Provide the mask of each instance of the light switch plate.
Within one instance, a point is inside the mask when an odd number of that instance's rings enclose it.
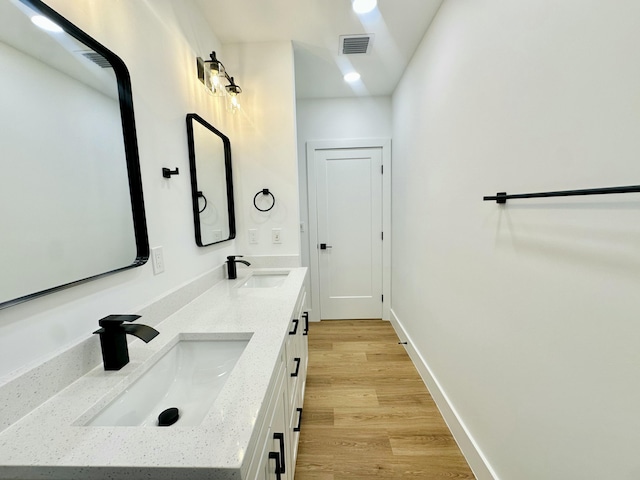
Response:
[[[164,268],[163,250],[161,246],[157,247],[151,248],[151,257],[153,268],[154,276],[164,272],[165,266]]]
[[[281,244],[282,242],[281,229],[279,228],[273,228],[272,231],[272,243],[275,244]]]
[[[258,242],[258,233],[257,229],[250,229],[248,230],[249,244],[257,244]]]

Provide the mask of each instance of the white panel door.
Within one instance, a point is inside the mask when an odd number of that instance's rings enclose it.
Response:
[[[321,319],[347,319],[382,318],[382,148],[372,148],[316,150],[314,161],[315,165],[319,273]]]

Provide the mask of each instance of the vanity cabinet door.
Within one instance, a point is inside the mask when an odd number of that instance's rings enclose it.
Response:
[[[287,390],[285,387],[284,378],[281,376],[281,380],[276,387],[273,409],[271,415],[267,431],[267,436],[262,446],[261,452],[257,460],[257,473],[254,480],[292,480],[295,465],[289,456],[289,444],[290,440],[287,429]]]
[[[297,458],[298,445],[299,441],[303,411],[302,404],[303,406],[302,392],[298,390],[294,397],[294,405],[298,405],[289,412],[289,418],[288,429],[290,441],[290,458],[295,462]]]
[[[259,431],[252,459],[247,474],[243,478],[250,480],[292,480],[295,466],[290,460],[290,437],[288,433],[288,397],[286,363],[286,349],[283,345],[277,367],[274,372],[275,380],[267,394],[268,400],[267,407]]]

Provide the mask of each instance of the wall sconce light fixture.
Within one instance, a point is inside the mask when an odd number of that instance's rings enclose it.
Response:
[[[197,56],[197,73],[199,79],[214,96],[229,96],[230,107],[233,112],[239,110],[240,106],[237,97],[243,90],[235,83],[234,78],[229,75],[221,61],[218,60],[214,50],[210,55],[210,60],[205,60]]]

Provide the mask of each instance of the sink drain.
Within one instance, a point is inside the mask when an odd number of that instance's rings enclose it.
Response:
[[[177,422],[179,418],[179,411],[177,407],[168,408],[159,414],[158,419],[158,426],[170,426]]]

